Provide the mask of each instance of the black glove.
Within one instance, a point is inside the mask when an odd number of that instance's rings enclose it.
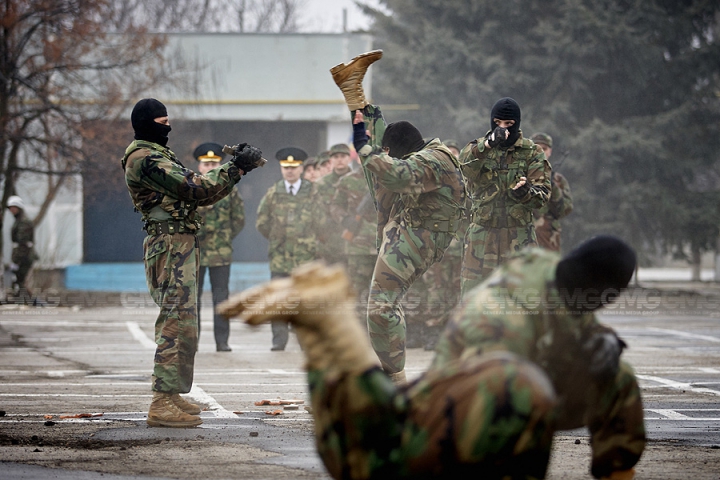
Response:
[[[365,127],[365,122],[361,122],[353,125],[353,145],[358,153],[362,147],[366,145],[369,141]]]
[[[525,183],[519,187],[515,189],[511,189],[510,193],[515,199],[520,200],[524,198],[530,190],[530,185],[526,180]]]
[[[496,127],[493,131],[489,136],[487,140],[491,148],[494,148],[507,139],[508,133],[507,129],[502,127]]]
[[[582,349],[587,355],[589,363],[589,372],[597,381],[608,381],[615,377],[619,368],[619,362],[622,351],[626,344],[612,332],[600,332],[592,335],[583,345]]]
[[[235,147],[236,154],[231,160],[233,164],[244,172],[247,173],[261,165],[262,153],[258,148],[245,144]]]

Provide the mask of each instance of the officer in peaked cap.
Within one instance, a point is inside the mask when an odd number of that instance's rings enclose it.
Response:
[[[223,147],[219,144],[212,142],[207,142],[200,145],[194,150],[193,155],[196,160],[201,163],[212,162],[220,163],[225,157],[225,153],[221,152]]]
[[[233,250],[232,241],[244,227],[245,221],[244,203],[237,189],[233,188],[231,193],[213,205],[198,207],[197,212],[203,217],[203,224],[197,234],[200,256],[200,264],[198,280],[198,337],[200,333],[200,323],[201,302],[206,270],[209,274],[212,293],[213,313],[213,330],[217,352],[231,352],[229,344],[230,325],[228,320],[216,312],[216,306],[229,297],[229,281]],[[203,175],[218,167],[225,157],[221,145],[213,142],[207,142],[200,145],[194,150],[193,155],[198,162],[198,172]]]
[[[304,150],[294,147],[288,147],[279,150],[275,155],[281,166],[282,179],[270,187],[261,201],[258,209],[256,226],[258,230],[269,241],[268,254],[271,274],[272,278],[288,277],[295,267],[315,259],[317,239],[316,233],[322,220],[314,211],[317,204],[316,191],[314,184],[308,180],[302,178],[303,162],[309,157]],[[283,351],[288,341],[288,323],[281,320],[271,322],[273,335],[271,351]]]
[[[307,153],[303,150],[299,148],[293,147],[287,147],[279,150],[276,154],[276,159],[279,160],[281,167],[298,167],[303,165],[303,163],[308,157]]]

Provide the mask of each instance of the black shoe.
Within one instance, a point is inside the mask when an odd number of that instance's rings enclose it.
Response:
[[[216,351],[219,352],[231,352],[232,350],[228,344],[218,344],[216,347]]]
[[[274,344],[271,348],[271,351],[283,351],[285,350],[285,346],[275,345]]]

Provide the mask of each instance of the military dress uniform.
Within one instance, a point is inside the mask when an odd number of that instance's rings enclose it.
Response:
[[[379,254],[374,268],[368,305],[368,324],[371,341],[386,373],[404,375],[406,327],[403,309],[401,302],[410,287],[431,265],[440,260],[460,226],[466,197],[464,179],[456,159],[449,149],[436,138],[429,141],[418,151],[410,153],[401,158],[394,158],[378,150],[386,129],[386,123],[378,106],[366,105],[363,109],[364,122],[370,133],[370,146],[374,147],[371,154],[361,156],[364,173],[374,195],[378,221],[377,226]]]
[[[551,168],[541,149],[530,140],[523,138],[521,131],[517,140],[510,148],[487,148],[484,144],[486,137],[474,140],[464,147],[460,154],[460,164],[468,183],[468,188],[472,201],[469,226],[465,235],[462,271],[462,292],[463,296],[490,275],[492,271],[515,252],[525,247],[538,245],[532,219],[532,211],[543,206],[549,198]],[[510,193],[521,177],[526,177],[531,188],[523,198],[517,199]]]
[[[197,234],[200,253],[200,265],[198,281],[198,336],[200,333],[201,317],[200,315],[205,273],[209,272],[212,293],[213,315],[213,329],[217,351],[232,351],[228,344],[230,331],[230,322],[216,311],[217,305],[228,298],[229,292],[229,281],[233,251],[232,242],[244,227],[245,221],[244,203],[236,188],[233,188],[231,193],[213,205],[199,207],[197,211],[201,218],[203,224]],[[221,145],[209,142],[201,145],[196,148],[193,155],[200,162],[221,162],[224,157]]]
[[[257,215],[256,228],[269,242],[268,253],[271,278],[287,277],[292,269],[316,258],[318,228],[322,220],[317,213],[317,194],[314,184],[304,179],[299,179],[299,188],[289,192],[284,179],[269,188],[259,204]],[[308,156],[302,149],[291,147],[278,150],[276,157],[283,167],[299,168]],[[272,322],[273,339],[272,350],[284,350],[288,340],[288,328],[285,322]]]
[[[592,335],[613,331],[600,323],[593,312],[580,313],[572,312],[566,307],[555,284],[556,269],[561,257],[556,253],[536,247],[516,254],[493,273],[486,282],[464,298],[463,305],[455,314],[440,337],[430,371],[444,369],[455,362],[496,352],[510,352],[539,366],[549,378],[558,396],[558,403],[555,409],[557,430],[571,429],[587,426],[592,434],[592,474],[597,477],[609,476],[612,472],[631,469],[639,459],[646,443],[642,403],[637,379],[630,365],[621,361],[616,375],[608,379],[598,379],[591,372],[590,356],[582,347]]]

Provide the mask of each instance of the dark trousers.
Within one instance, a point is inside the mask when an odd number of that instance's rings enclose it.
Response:
[[[229,292],[229,287],[230,265],[210,267],[201,266],[199,270],[198,285],[198,339],[200,334],[200,322],[201,300],[205,275],[205,271],[209,270],[210,281],[212,293],[214,334],[216,345],[227,345],[228,343],[230,328],[229,320],[217,313],[216,309],[217,305],[228,298]]]
[[[289,337],[289,324],[287,321],[279,320],[271,320],[272,338],[272,346],[283,349],[286,347]],[[287,273],[279,273],[271,272],[271,279],[284,278],[291,276]]]

